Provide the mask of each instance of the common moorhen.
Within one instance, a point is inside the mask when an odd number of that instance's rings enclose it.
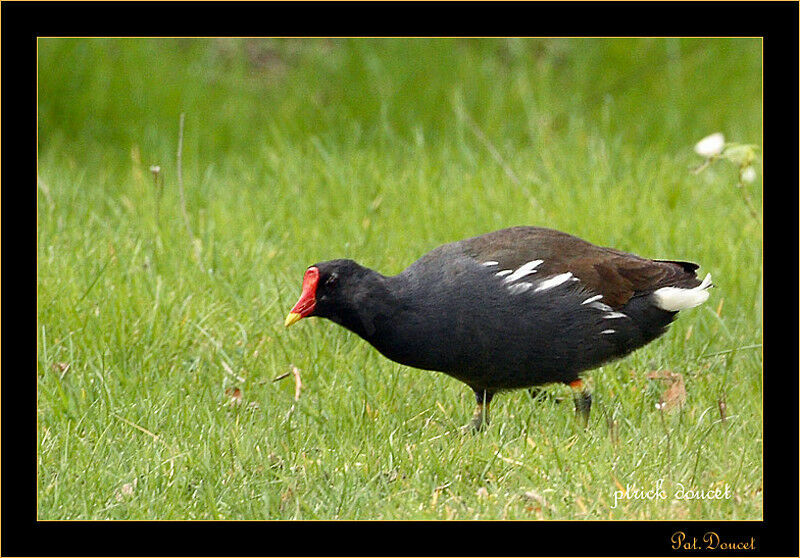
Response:
[[[568,383],[575,391],[576,410],[587,422],[592,397],[579,378],[580,373],[627,354],[663,334],[678,311],[706,302],[712,277],[708,273],[701,283],[694,271],[700,266],[689,262],[648,259],[614,249],[596,246],[569,234],[545,228],[519,226],[436,247],[396,276],[386,276],[345,258],[315,264],[305,271],[300,299],[284,321],[287,327],[304,317],[322,316],[358,334],[390,360],[413,367],[443,372],[467,384],[474,391],[478,405],[470,425],[477,430],[488,423],[488,406],[495,392],[556,382]]]

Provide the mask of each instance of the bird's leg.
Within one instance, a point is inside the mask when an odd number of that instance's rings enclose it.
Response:
[[[588,426],[589,417],[592,403],[592,397],[590,392],[581,379],[577,379],[569,384],[573,391],[576,411],[576,415],[584,427]]]
[[[465,428],[474,431],[479,431],[489,424],[489,405],[493,396],[493,393],[485,390],[475,390],[475,394],[477,405],[475,412],[471,421]]]

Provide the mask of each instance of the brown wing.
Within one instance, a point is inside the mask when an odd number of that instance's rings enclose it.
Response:
[[[622,307],[636,294],[650,292],[665,286],[694,287],[700,283],[693,272],[698,266],[692,263],[662,260],[651,260],[610,248],[599,247],[576,237],[555,230],[533,227],[514,227],[463,241],[463,249],[480,263],[497,262],[497,270],[516,270],[528,262],[543,260],[536,268],[536,277],[541,279],[568,272],[579,279],[586,289],[603,295],[603,302],[615,309]]]

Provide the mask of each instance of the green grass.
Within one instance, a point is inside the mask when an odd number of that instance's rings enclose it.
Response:
[[[761,144],[761,45],[759,40],[269,40],[49,40],[39,41],[38,329],[38,514],[40,519],[762,519],[762,228],[750,216],[735,185],[735,172],[719,163],[697,177],[688,170],[700,162],[691,145],[707,134],[722,130],[731,141]],[[438,244],[517,224],[548,226],[640,255],[700,262],[717,284],[707,305],[684,312],[666,335],[629,357],[587,374],[596,401],[588,430],[578,428],[570,401],[533,401],[525,391],[502,394],[492,403],[492,425],[484,434],[464,436],[451,432],[470,418],[474,403],[469,388],[444,375],[410,369],[386,360],[357,337],[327,321],[308,319],[286,331],[282,321],[299,294],[303,269],[318,261],[347,256],[387,274],[396,273]],[[662,414],[655,407],[663,387],[644,376],[662,368],[684,375],[688,400],[680,412]],[[187,113],[182,175],[196,249],[183,222],[175,176],[179,113]],[[685,501],[671,498],[679,483],[691,488],[732,487],[731,499]],[[650,490],[662,478],[670,499],[613,501],[619,484]],[[293,380],[271,381],[292,365],[300,368],[305,389],[295,407]],[[161,165],[165,192],[158,202],[148,166]],[[747,188],[761,212],[761,176]],[[240,388],[242,403],[233,406],[225,390]],[[727,421],[720,421],[719,398],[727,402]],[[568,395],[558,385],[547,392]]]

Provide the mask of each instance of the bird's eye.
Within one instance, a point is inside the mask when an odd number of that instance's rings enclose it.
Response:
[[[338,278],[338,274],[334,273],[332,273],[328,278],[326,281],[326,286],[332,286],[336,284]]]

